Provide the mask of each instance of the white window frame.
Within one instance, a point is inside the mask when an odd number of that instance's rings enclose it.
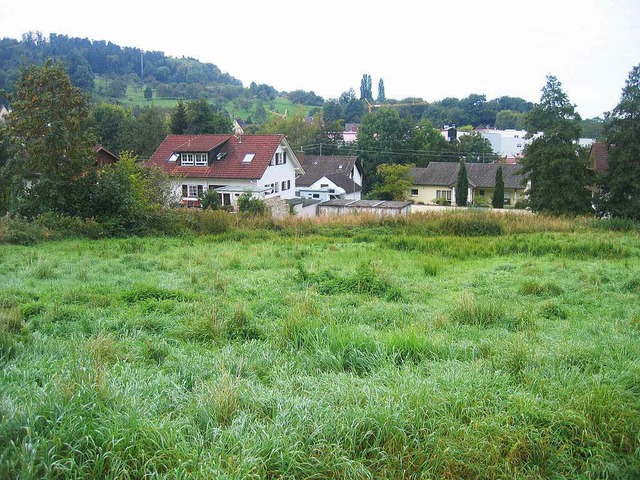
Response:
[[[208,155],[205,153],[196,153],[195,156],[195,166],[207,166],[208,164]]]
[[[452,191],[450,190],[436,190],[436,199],[443,198],[448,201],[451,201],[452,197]]]
[[[419,189],[415,188],[412,188],[410,194],[412,196],[418,196],[419,194]]]
[[[181,153],[181,165],[186,166],[193,166],[195,161],[193,153]]]
[[[187,194],[188,192],[187,198],[198,198],[198,185],[187,185]]]

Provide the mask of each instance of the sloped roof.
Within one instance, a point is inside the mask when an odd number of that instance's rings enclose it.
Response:
[[[156,166],[171,175],[184,177],[242,179],[260,179],[269,165],[278,147],[284,142],[288,146],[284,135],[243,135],[237,138],[230,134],[182,135],[171,134],[167,136],[145,165]],[[227,154],[220,160],[213,160],[209,166],[181,166],[178,161],[168,162],[174,153],[187,152],[202,153],[209,152],[215,149],[219,153]],[[294,153],[289,149],[288,158],[295,162],[296,170],[301,171],[297,158],[289,158]],[[247,154],[255,154],[250,163],[242,162]]]
[[[342,207],[386,209],[402,209],[411,205],[411,202],[399,201],[375,200],[362,200],[340,199],[333,199],[331,200],[325,201],[320,204],[321,207]]]
[[[495,177],[498,167],[501,166],[503,171],[503,179],[505,188],[524,188],[526,181],[525,176],[520,173],[521,165],[474,163],[467,163],[467,175],[469,183],[473,188],[491,188],[495,187]],[[411,172],[413,179],[415,185],[442,186],[452,186],[456,184],[459,167],[459,162],[430,162],[426,168],[412,168]]]
[[[608,169],[608,150],[606,144],[597,142],[592,144],[589,156],[590,164],[591,169],[598,173],[602,173]]]
[[[349,176],[356,165],[358,160],[356,156],[339,156],[335,155],[331,156],[301,155],[301,162],[306,173],[296,180],[296,184],[300,186],[309,186],[321,179],[321,178],[326,177],[338,186],[344,189],[348,192],[361,191],[361,186],[355,182],[356,189],[354,187],[354,182]]]

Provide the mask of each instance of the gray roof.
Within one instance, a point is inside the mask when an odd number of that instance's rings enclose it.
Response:
[[[285,202],[290,205],[301,205],[304,207],[311,206],[309,205],[317,204],[321,202],[321,200],[315,199],[309,199],[297,197],[296,197],[289,199],[285,199]]]
[[[504,184],[505,188],[513,189],[524,188],[526,183],[526,177],[520,173],[521,165],[486,163],[467,163],[467,173],[469,184],[475,188],[491,188],[495,187],[495,178],[498,167],[502,166]],[[412,168],[411,172],[413,179],[414,185],[441,186],[452,186],[456,184],[459,167],[459,162],[430,162],[426,168]]]
[[[378,200],[363,200],[341,199],[336,199],[330,200],[321,203],[322,207],[328,206],[331,207],[343,207],[366,208],[402,209],[412,204],[411,202]]]
[[[358,161],[356,156],[328,156],[300,155],[299,158],[306,173],[296,179],[296,186],[309,186],[321,179],[321,178],[326,177],[341,188],[345,189],[346,192],[351,193],[362,190],[361,185],[356,183],[349,177]]]

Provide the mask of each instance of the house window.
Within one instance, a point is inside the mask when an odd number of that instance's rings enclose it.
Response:
[[[273,187],[274,193],[278,193],[279,191],[279,183],[277,182],[276,181],[273,185]]]
[[[418,196],[418,192],[419,193],[417,188],[412,188],[411,191],[411,196]]]
[[[268,189],[265,193],[267,195],[274,193],[274,184],[272,183],[270,184],[265,184],[264,187]]]
[[[194,197],[198,197],[198,191],[202,192],[202,186],[200,185],[188,185],[188,192],[187,197],[194,198]]]
[[[188,186],[185,184],[183,184],[182,187],[182,197],[187,197],[188,195]]]
[[[438,199],[442,198],[448,201],[451,201],[451,190],[436,190],[436,199]]]
[[[290,180],[285,180],[287,181],[282,181],[281,188],[282,191],[289,190],[290,188]]]
[[[314,193],[313,195],[312,193],[312,198],[317,199],[321,198],[320,197],[320,194]]]
[[[247,164],[247,163],[251,163],[253,159],[255,156],[255,154],[251,153],[247,153],[244,158],[243,157],[242,163]]]
[[[485,190],[479,190],[479,196],[485,196]]]
[[[193,166],[194,164],[194,154],[190,153],[182,153],[181,156],[181,165],[186,166]]]
[[[195,155],[194,153],[195,159],[195,166],[207,166],[208,164],[208,155],[205,153],[196,153]]]

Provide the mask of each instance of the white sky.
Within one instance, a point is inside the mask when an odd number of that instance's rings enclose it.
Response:
[[[431,2],[400,0],[382,2],[375,0],[327,0],[312,2],[288,0],[252,0],[205,3],[191,0],[160,2],[112,0],[95,5],[91,2],[74,0],[23,0],[5,3],[0,10],[0,37],[20,38],[29,30],[111,42],[115,44],[213,63],[248,86],[252,82],[270,84],[279,91],[306,90],[330,99],[353,87],[358,95],[362,74],[371,74],[375,97],[379,79],[383,78],[387,98],[420,97],[430,102],[449,97],[463,98],[472,93],[485,94],[488,100],[505,94],[537,102],[547,74],[556,75],[583,118],[598,116],[616,106],[629,71],[640,62],[640,0],[466,0]]]

